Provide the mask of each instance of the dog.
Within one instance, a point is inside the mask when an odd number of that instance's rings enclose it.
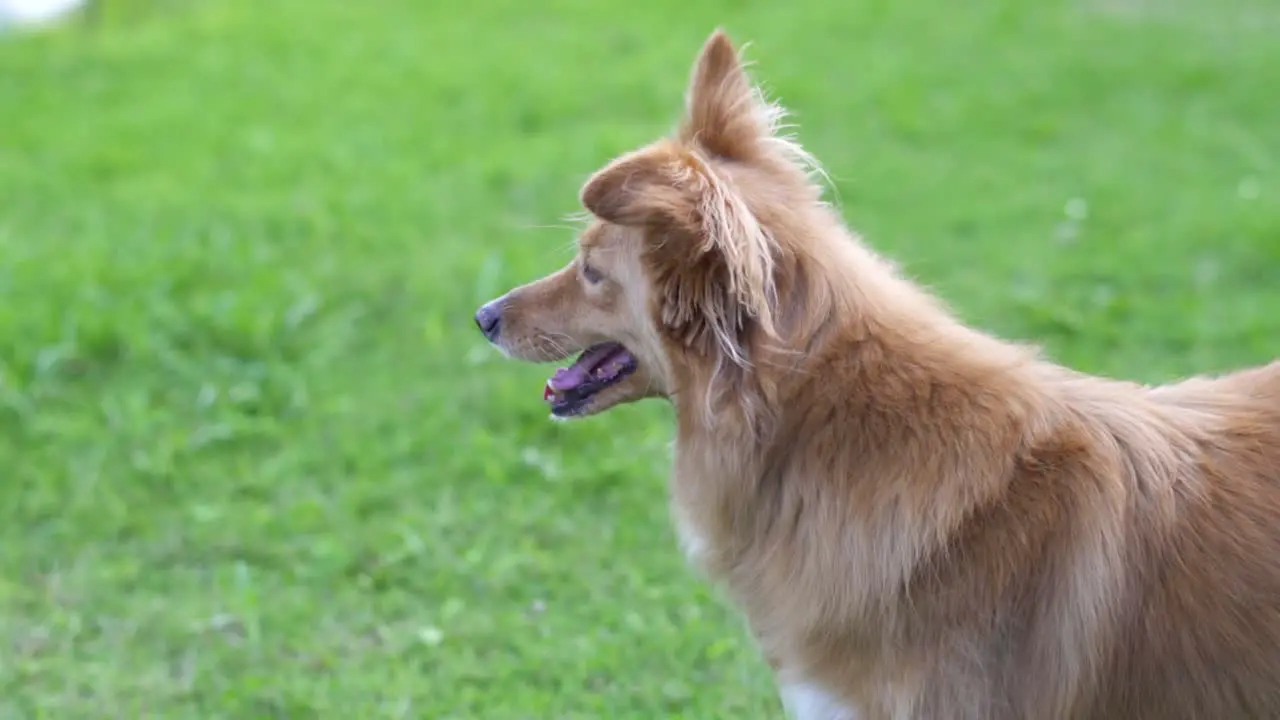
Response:
[[[548,379],[543,396],[556,418],[583,418],[644,398],[666,398],[674,408],[676,437],[670,492],[672,516],[690,560],[739,609],[778,683],[781,706],[797,720],[940,718],[966,720],[1099,718],[1133,720],[1280,718],[1280,362],[1156,387],[1086,375],[1052,363],[1035,350],[971,328],[865,244],[824,199],[818,163],[782,128],[783,111],[755,88],[731,39],[716,29],[694,62],[678,130],[615,159],[589,177],[579,195],[589,219],[571,263],[543,278],[516,288],[480,308],[474,319],[486,338],[509,357],[535,363],[577,359]]]

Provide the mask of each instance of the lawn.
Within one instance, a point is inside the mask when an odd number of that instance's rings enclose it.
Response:
[[[848,221],[971,322],[1006,336],[1041,342],[1051,357],[1089,371],[1153,382],[1280,356],[1280,17],[1275,0],[1059,0],[704,2],[471,1],[107,0],[95,17],[30,37],[0,36],[0,718],[779,718],[769,677],[734,613],[683,562],[669,527],[664,487],[671,427],[667,407],[651,401],[573,425],[548,422],[540,387],[550,368],[507,363],[485,346],[470,317],[480,302],[569,258],[579,183],[609,158],[672,127],[693,53],[716,24],[747,42],[758,78],[794,112],[802,141],[824,162]]]

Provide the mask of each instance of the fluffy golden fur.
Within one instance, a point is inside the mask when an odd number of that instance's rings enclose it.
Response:
[[[789,712],[805,720],[850,718],[1215,720],[1280,717],[1280,364],[1155,388],[1083,375],[964,325],[860,242],[824,202],[807,154],[779,132],[780,113],[754,90],[729,39],[717,31],[697,58],[678,132],[609,163],[586,182],[580,198],[592,217],[573,262],[553,275],[513,290],[486,307],[501,323],[490,338],[509,355],[529,361],[556,361],[599,342],[619,342],[636,358],[637,371],[591,397],[581,416],[653,395],[670,399],[677,421],[671,509],[692,558],[736,603],[777,676]]]

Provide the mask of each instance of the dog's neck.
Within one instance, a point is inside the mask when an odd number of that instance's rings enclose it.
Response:
[[[1047,405],[1031,376],[1040,366],[1033,353],[964,326],[926,293],[895,274],[889,266],[860,245],[849,243],[797,266],[782,297],[785,332],[779,342],[757,341],[748,368],[722,367],[687,376],[686,390],[674,398],[679,426],[673,494],[682,515],[694,517],[711,555],[701,562],[732,585],[738,563],[756,553],[779,532],[796,533],[802,506],[808,523],[817,506],[830,516],[841,516],[861,542],[879,543],[863,569],[867,607],[875,606],[913,571],[916,562],[949,534],[969,510],[997,494],[1007,474],[1002,467],[978,467],[969,456],[999,458],[1006,447],[1010,456]],[[936,494],[922,497],[908,491],[932,484],[922,473],[938,477]],[[966,418],[966,428],[947,424],[956,417]],[[710,382],[726,383],[710,396]]]
[[[894,400],[881,397],[886,381],[902,382],[904,374],[931,387],[960,381],[976,386],[992,383],[1003,392],[1037,393],[1037,384],[1014,372],[1039,363],[1034,350],[997,339],[964,324],[938,299],[899,274],[893,266],[844,230],[842,238],[825,237],[822,246],[794,250],[779,263],[777,336],[767,336],[756,327],[748,330],[744,365],[736,365],[724,357],[692,364],[679,374],[679,391],[673,399],[682,431],[744,442],[762,449],[781,440],[774,437],[791,415],[805,412],[815,377],[828,384],[831,400],[872,410]]]

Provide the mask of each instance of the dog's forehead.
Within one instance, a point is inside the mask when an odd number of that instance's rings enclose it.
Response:
[[[596,251],[608,251],[616,249],[625,242],[628,234],[628,229],[596,219],[579,235],[579,247],[585,253]]]

